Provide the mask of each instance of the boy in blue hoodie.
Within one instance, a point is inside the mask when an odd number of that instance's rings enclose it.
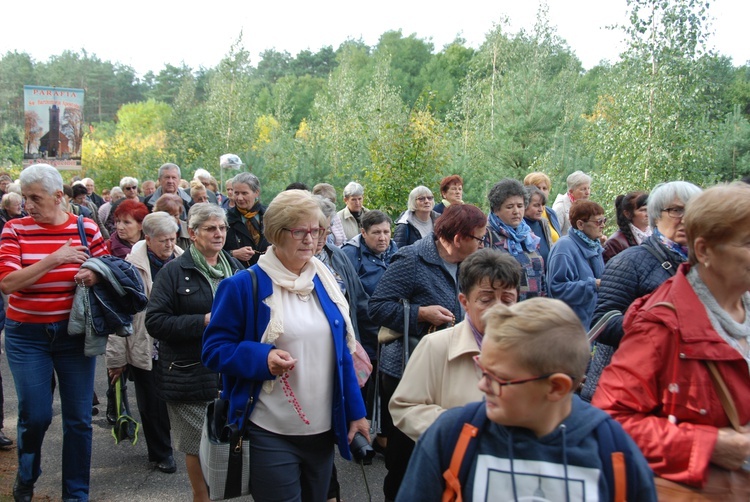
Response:
[[[477,427],[476,436],[459,465],[465,467],[457,477],[463,501],[506,500],[600,501],[613,500],[656,501],[652,471],[632,439],[604,412],[580,400],[574,393],[583,378],[590,355],[589,343],[577,315],[564,302],[547,298],[533,298],[510,307],[497,304],[484,314],[486,328],[480,356],[475,359],[480,388],[486,397],[485,401],[446,411],[424,434],[417,443],[396,501],[440,501],[446,486],[444,475],[449,468],[463,424],[468,421]],[[620,459],[620,476],[614,475],[611,453]]]

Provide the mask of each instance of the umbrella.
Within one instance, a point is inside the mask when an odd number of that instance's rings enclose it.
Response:
[[[132,416],[131,418],[126,394],[123,395],[122,388],[122,376],[115,382],[115,391],[116,407],[118,415],[117,420],[112,430],[112,434],[115,439],[116,444],[123,440],[130,440],[133,445],[137,443],[137,438],[140,425]]]

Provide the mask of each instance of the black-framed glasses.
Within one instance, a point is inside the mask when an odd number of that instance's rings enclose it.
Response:
[[[662,212],[667,212],[669,217],[677,219],[683,217],[685,213],[685,207],[681,207],[677,206],[678,207],[669,207],[662,210]]]
[[[137,190],[137,186],[127,186],[122,188],[124,188],[124,190]]]
[[[480,238],[475,236],[471,234],[469,234],[469,237],[479,242],[480,247],[484,247],[486,244],[484,237]]]
[[[303,240],[308,233],[312,239],[318,239],[321,234],[325,230],[321,227],[314,227],[312,228],[284,228],[283,230],[289,231],[292,237],[296,240]]]
[[[608,221],[607,218],[599,218],[601,219],[591,220],[587,220],[587,222],[593,223],[597,225],[602,227],[606,225],[607,221]]]
[[[487,379],[489,391],[490,390],[494,396],[500,396],[502,392],[502,388],[506,386],[515,385],[547,379],[555,373],[551,373],[526,379],[506,380],[501,379],[484,369],[479,362],[479,356],[477,354],[473,359],[476,371],[480,381],[485,378]]]

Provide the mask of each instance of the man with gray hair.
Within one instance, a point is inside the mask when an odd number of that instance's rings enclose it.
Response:
[[[578,200],[586,200],[590,198],[592,177],[579,170],[572,173],[566,178],[567,186],[567,192],[564,194],[558,194],[553,204],[553,208],[561,225],[561,237],[567,234],[571,226],[569,219],[569,214],[572,203]]]
[[[173,163],[165,163],[159,168],[158,173],[159,186],[153,194],[145,199],[144,202],[152,213],[155,204],[162,194],[170,193],[178,195],[183,200],[183,212],[179,219],[186,220],[188,212],[193,203],[190,194],[183,189],[179,187],[181,175],[181,171],[179,166]]]
[[[364,189],[362,185],[356,182],[352,181],[344,188],[343,194],[346,207],[337,213],[341,221],[347,240],[351,239],[360,234],[361,228],[361,217],[369,210],[363,206],[363,199]]]
[[[87,196],[89,200],[95,204],[97,208],[103,205],[105,201],[104,201],[102,197],[95,193],[95,184],[92,178],[86,178],[81,179],[81,181],[87,190]]]

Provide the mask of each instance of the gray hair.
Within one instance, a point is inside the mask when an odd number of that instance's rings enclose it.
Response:
[[[592,177],[588,175],[582,171],[579,170],[572,173],[568,176],[566,180],[568,191],[572,190],[581,185],[586,184],[592,184]]]
[[[22,196],[14,192],[8,192],[2,196],[2,200],[0,205],[3,209],[7,209],[12,202],[22,203],[23,199]]]
[[[331,184],[327,183],[319,183],[314,186],[312,191],[313,195],[319,195],[329,200],[334,203],[336,202],[336,195],[335,188]]]
[[[649,219],[649,224],[653,229],[661,219],[663,212],[676,198],[686,205],[691,198],[702,192],[702,189],[691,183],[683,181],[674,181],[657,184],[649,195],[647,202],[647,211]]]
[[[315,195],[313,196],[319,204],[322,212],[325,218],[329,221],[336,213],[336,208],[335,204],[325,197],[321,195]]]
[[[196,232],[200,226],[210,219],[214,218],[221,219],[225,224],[227,223],[225,211],[219,206],[206,201],[205,203],[195,203],[190,209],[188,213],[188,228]]]
[[[248,186],[252,191],[256,192],[260,192],[260,183],[259,178],[255,175],[251,173],[247,172],[243,172],[236,175],[233,179],[232,183],[233,187],[237,184],[244,184]]]
[[[10,175],[8,174],[4,174],[0,175],[0,181],[6,181],[10,183],[13,181]]]
[[[427,195],[428,196],[433,196],[433,192],[425,186],[421,185],[413,189],[410,193],[408,199],[408,210],[413,212],[417,210],[416,203],[418,197]]]
[[[158,178],[160,179],[165,172],[171,170],[176,170],[178,178],[181,178],[181,170],[179,166],[173,163],[166,163],[161,166],[160,167],[158,171]]]
[[[120,187],[113,187],[110,192],[110,196],[112,200],[115,200],[126,197],[123,191]]]
[[[358,196],[363,196],[364,192],[364,187],[360,184],[356,182],[352,181],[345,186],[343,193],[343,197]]]
[[[10,183],[7,188],[7,193],[16,193],[20,195],[22,195],[21,186],[17,183]]]
[[[539,196],[541,201],[542,205],[547,205],[547,197],[543,191],[534,185],[525,185],[524,188],[527,193],[527,201],[528,201],[526,205],[530,204],[531,201],[534,196]]]
[[[139,183],[137,179],[133,177],[127,176],[121,179],[119,183],[119,188],[124,189],[125,186],[128,186],[133,185],[138,186]]]
[[[211,174],[204,168],[200,168],[195,171],[193,179],[202,181],[207,180],[211,178]]]
[[[505,178],[495,184],[490,190],[488,194],[488,200],[490,204],[490,207],[493,212],[499,208],[509,197],[516,196],[520,196],[524,202],[524,206],[527,206],[529,202],[528,194],[521,183],[515,179]]]
[[[146,215],[142,222],[142,230],[145,235],[151,238],[164,235],[175,234],[179,231],[179,226],[173,217],[168,213],[159,211]]]
[[[22,189],[32,184],[39,183],[49,194],[53,195],[58,191],[63,191],[63,180],[58,170],[54,167],[48,164],[42,163],[29,166],[20,173],[20,184]]]

